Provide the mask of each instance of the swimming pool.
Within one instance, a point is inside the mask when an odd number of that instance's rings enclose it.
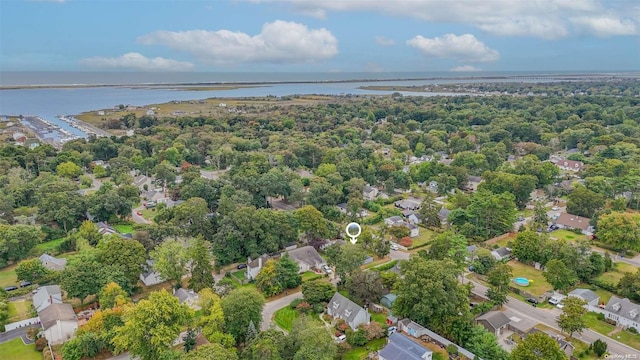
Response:
[[[530,285],[530,281],[526,278],[525,278],[517,277],[519,278],[515,278],[514,281],[517,285],[522,286],[528,286]]]

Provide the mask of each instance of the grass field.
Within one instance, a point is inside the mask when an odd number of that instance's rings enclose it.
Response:
[[[597,280],[609,283],[615,285],[617,285],[619,281],[624,275],[623,273],[615,271],[610,271],[602,274],[596,278]]]
[[[18,285],[18,282],[15,271],[15,267],[18,265],[13,265],[4,268],[0,270],[0,287],[4,288],[5,287],[13,285]]]
[[[39,360],[43,359],[42,353],[35,350],[35,345],[25,345],[20,338],[19,338],[0,344],[0,352],[2,359],[9,360]]]
[[[380,339],[372,340],[364,346],[358,347],[353,348],[345,353],[342,358],[344,360],[359,360],[366,359],[370,352],[379,350],[383,348],[386,344],[386,338],[382,338]]]
[[[122,224],[120,225],[113,225],[114,228],[119,232],[123,234],[128,234],[133,233],[133,226],[129,224]]]
[[[586,239],[586,236],[581,234],[580,235],[575,233],[574,232],[563,229],[559,229],[549,233],[550,238],[554,238],[558,240],[564,240],[572,242],[580,240]]]
[[[512,267],[513,271],[513,278],[520,277],[526,278],[530,280],[530,285],[527,287],[520,287],[514,284],[514,286],[528,292],[538,296],[543,294],[547,291],[552,290],[552,286],[549,284],[543,276],[542,272],[528,265],[526,265],[514,260],[508,262],[508,265]]]
[[[302,274],[302,281],[304,282],[308,281],[312,281],[323,277],[324,275],[323,274],[319,274],[312,271],[308,271]]]
[[[370,312],[371,318],[374,321],[379,323],[383,325],[387,325],[386,324],[387,313],[385,312],[378,313],[372,312]]]
[[[278,310],[274,314],[274,320],[276,324],[281,328],[287,331],[291,331],[293,323],[299,316],[299,313],[295,309],[291,309],[288,305]]]
[[[29,312],[31,308],[31,302],[24,300],[19,301],[14,301],[9,303],[9,321],[12,322],[28,319],[29,317]]]
[[[583,320],[584,320],[587,327],[603,335],[607,335],[616,328],[615,326],[607,323],[603,321],[597,319],[596,313],[591,312],[583,316]],[[640,350],[640,334],[633,334],[628,331],[621,331],[612,335],[611,337],[616,340],[627,345]]]
[[[615,265],[615,270],[619,272],[626,273],[624,272],[635,273],[638,271],[638,268],[630,264],[625,263],[621,262],[616,262]]]
[[[420,232],[420,235],[414,238],[412,238],[413,242],[411,248],[415,248],[420,247],[428,243],[432,240],[434,232],[430,230],[422,227],[419,228]]]
[[[238,278],[243,279],[245,278],[246,269],[242,269],[242,270],[232,272],[232,275]]]
[[[60,238],[36,245],[31,251],[32,256],[39,256],[46,252],[47,253],[51,254],[55,252],[56,251],[58,246],[64,241],[64,238]]]
[[[608,303],[609,300],[613,294],[610,292],[606,290],[599,288],[593,291],[600,297],[599,303]]]

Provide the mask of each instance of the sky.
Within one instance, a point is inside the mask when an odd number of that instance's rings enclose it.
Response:
[[[235,72],[292,72],[525,71],[640,71],[640,0],[178,0],[0,0],[0,71],[170,71]]]

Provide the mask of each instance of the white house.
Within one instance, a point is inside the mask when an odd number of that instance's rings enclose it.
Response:
[[[354,331],[361,325],[368,325],[370,322],[370,314],[364,309],[338,292],[337,291],[327,305],[327,313],[335,318],[342,318]]]
[[[298,264],[300,273],[303,273],[307,271],[311,271],[315,269],[320,270],[323,264],[325,266],[325,261],[319,254],[313,246],[306,246],[294,249],[287,251],[287,252],[291,259],[295,261]]]
[[[173,295],[177,298],[181,304],[185,304],[194,310],[200,310],[201,308],[198,303],[199,301],[199,294],[193,290],[189,289],[180,288],[180,289],[174,291]]]
[[[248,280],[254,280],[264,265],[270,258],[270,256],[266,254],[261,255],[261,256],[254,260],[250,258],[247,259],[247,266],[245,276]]]
[[[555,221],[557,225],[561,228],[574,229],[579,229],[584,234],[588,236],[593,234],[594,228],[590,224],[591,219],[571,214],[565,213],[561,213]]]
[[[68,304],[53,304],[39,312],[39,316],[43,330],[44,335],[50,344],[54,345],[63,343],[72,338],[78,326],[78,321],[72,306]]]
[[[605,307],[604,312],[606,318],[617,322],[618,325],[627,328],[633,327],[638,331],[640,331],[640,305],[636,304],[625,298],[621,299],[613,295]]]
[[[388,337],[386,346],[378,352],[378,360],[432,360],[432,351],[416,342],[409,337],[401,333],[395,332],[390,336]]]
[[[363,196],[365,200],[371,200],[369,201],[375,200],[378,195],[379,190],[376,188],[368,185],[364,187]]]
[[[143,283],[146,286],[150,286],[158,284],[164,282],[159,273],[153,271],[153,261],[151,260],[147,260],[146,270],[140,274],[140,279]]]
[[[384,220],[385,224],[389,226],[397,226],[401,225],[404,221],[402,217],[398,216],[393,216]]]
[[[50,270],[55,271],[59,271],[63,270],[66,265],[67,259],[65,258],[56,258],[46,253],[43,253],[39,258],[44,267]]]
[[[33,305],[36,311],[39,312],[43,310],[53,304],[62,304],[62,291],[58,285],[51,285],[47,286],[43,286],[39,288],[34,295],[32,301],[33,301]]]

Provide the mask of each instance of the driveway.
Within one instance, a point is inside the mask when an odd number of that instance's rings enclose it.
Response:
[[[144,206],[142,206],[132,209],[132,219],[135,223],[144,224],[151,224],[152,222],[139,215],[137,215],[137,212],[140,212],[145,209]]]
[[[14,339],[24,337],[26,340],[26,334],[28,329],[33,328],[39,328],[42,326],[39,324],[36,324],[28,326],[9,331],[1,333],[0,334],[0,343],[2,343],[13,340]]]
[[[390,250],[390,251],[389,255],[392,260],[408,260],[410,256],[410,253],[398,250]]]
[[[294,300],[303,298],[302,292],[298,292],[275,300],[270,302],[266,303],[262,313],[261,331],[268,330],[271,326],[271,320],[275,312],[279,309],[290,304]]]

